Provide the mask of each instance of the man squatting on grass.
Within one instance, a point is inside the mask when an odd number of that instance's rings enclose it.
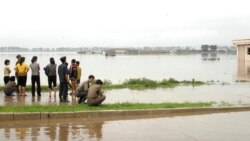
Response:
[[[91,83],[94,81],[95,77],[93,75],[89,75],[88,80],[87,80],[83,82],[77,87],[76,92],[76,97],[80,98],[79,99],[78,103],[80,104],[85,102],[85,101],[87,97],[88,91]]]
[[[106,96],[102,94],[104,93],[101,89],[101,85],[102,87],[103,83],[102,81],[98,79],[97,81],[96,79],[96,84],[91,86],[89,89],[87,97],[87,102],[89,106],[97,106],[101,104],[106,98]]]

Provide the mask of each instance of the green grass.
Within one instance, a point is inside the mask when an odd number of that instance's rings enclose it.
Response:
[[[149,103],[122,103],[110,104],[106,104],[99,106],[95,107],[91,107],[86,105],[78,105],[80,104],[74,105],[17,105],[19,106],[12,105],[4,106],[0,106],[0,112],[61,112],[78,111],[97,110],[126,110],[145,109],[149,109],[168,108],[174,108],[201,107],[211,107],[213,104],[213,102],[199,102],[195,103],[186,102],[182,103],[161,103],[157,104]]]
[[[249,80],[237,80],[234,82],[241,83],[246,83],[250,82]]]

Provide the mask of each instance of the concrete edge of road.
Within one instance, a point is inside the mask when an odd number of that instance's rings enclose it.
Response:
[[[9,121],[30,120],[39,120],[60,119],[66,119],[79,118],[83,119],[98,118],[100,117],[105,118],[110,118],[119,117],[128,118],[134,116],[143,116],[147,117],[158,116],[172,116],[191,115],[208,114],[217,113],[238,112],[250,111],[250,106],[241,106],[237,107],[222,107],[190,108],[168,108],[152,109],[130,110],[112,110],[90,111],[86,111],[64,112],[0,112],[0,121]]]

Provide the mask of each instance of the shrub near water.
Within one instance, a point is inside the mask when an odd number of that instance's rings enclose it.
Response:
[[[121,84],[104,83],[104,84],[103,88],[108,89],[117,89],[124,88],[135,89],[148,88],[165,87],[175,87],[179,85],[188,85],[197,86],[206,84],[206,83],[201,81],[197,81],[194,79],[193,79],[190,81],[186,80],[182,81],[175,80],[174,78],[164,79],[161,81],[156,81],[145,78],[138,78],[134,79],[130,79],[126,80]]]
[[[180,82],[172,78],[167,79],[169,80],[165,79],[163,79],[160,83],[161,85],[167,87],[168,86],[169,87],[173,87],[179,85]]]
[[[124,85],[133,86],[133,85],[136,86],[147,87],[145,88],[150,87],[156,87],[157,86],[157,82],[146,78],[139,78],[137,79],[131,79],[127,80],[123,83]]]

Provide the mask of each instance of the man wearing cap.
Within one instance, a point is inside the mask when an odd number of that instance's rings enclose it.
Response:
[[[69,79],[67,66],[66,63],[67,65],[66,60],[66,56],[61,57],[60,59],[62,63],[63,64],[59,65],[58,69],[59,81],[60,79],[59,94],[60,102],[69,102],[67,97],[68,95],[68,87]]]

